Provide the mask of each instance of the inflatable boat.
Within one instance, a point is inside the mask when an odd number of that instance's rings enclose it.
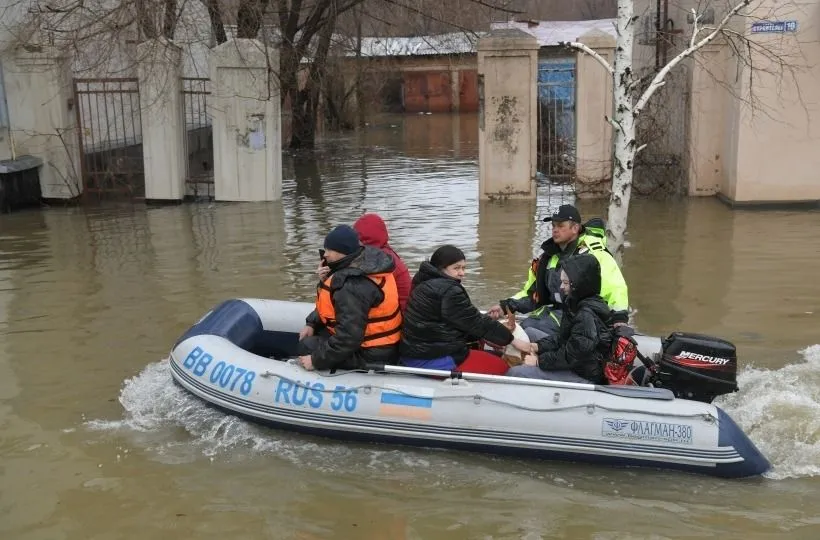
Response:
[[[655,387],[594,385],[420,369],[383,365],[355,371],[306,371],[294,360],[299,333],[313,305],[308,303],[258,299],[232,299],[217,305],[179,339],[169,355],[172,379],[198,398],[231,413],[278,428],[337,438],[466,450],[528,457],[683,470],[722,477],[736,478],[760,475],[769,469],[769,462],[730,417],[718,407],[709,403],[715,395],[735,389],[736,358],[728,353],[715,354],[715,339],[704,336],[677,334],[665,339],[636,335],[639,350],[661,366]]]

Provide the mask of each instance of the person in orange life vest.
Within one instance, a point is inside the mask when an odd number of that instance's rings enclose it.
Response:
[[[300,333],[299,362],[306,369],[359,369],[370,363],[393,363],[397,362],[402,320],[395,280],[392,273],[394,266],[392,258],[377,248],[360,245],[357,232],[349,225],[339,225],[329,232],[325,239],[323,256],[329,268],[328,274],[317,287],[316,309],[306,318],[306,325]]]
[[[396,281],[401,309],[405,310],[411,287],[411,278],[407,267],[403,261],[388,243],[389,237],[385,223],[379,215],[374,213],[365,213],[354,223],[353,228],[357,231],[361,244],[378,248],[392,257],[395,267],[393,274]]]
[[[462,283],[465,273],[466,264],[463,252],[455,246],[445,245],[436,250],[428,261],[422,262],[418,272],[413,279],[413,286],[406,311],[400,349],[402,366],[501,375],[507,373],[508,365],[502,358],[487,351],[470,349],[469,342],[484,339],[496,345],[505,346],[511,344],[523,352],[531,351],[530,343],[514,339],[509,329],[499,322],[480,312],[472,303]]]

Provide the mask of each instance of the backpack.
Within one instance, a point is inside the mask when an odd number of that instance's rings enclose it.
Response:
[[[609,358],[605,361],[604,372],[605,377],[609,385],[636,385],[635,381],[631,378],[630,373],[633,367],[634,360],[637,355],[637,344],[634,339],[628,336],[616,336],[611,349]]]
[[[626,385],[645,386],[654,372],[650,362],[640,353],[637,343],[633,337],[635,331],[625,326],[616,328],[613,332],[613,341],[609,356],[604,365],[604,375],[609,385]],[[642,366],[634,366],[635,358],[641,359]]]

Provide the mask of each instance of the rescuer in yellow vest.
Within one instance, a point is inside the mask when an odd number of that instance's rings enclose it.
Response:
[[[305,369],[361,369],[369,363],[392,364],[397,362],[402,320],[396,283],[393,276],[394,264],[392,257],[377,248],[360,245],[358,233],[349,225],[338,225],[326,237],[320,255],[329,268],[318,285],[314,311],[306,318],[306,325],[300,333],[299,361]]]
[[[612,311],[612,321],[615,327],[628,324],[628,288],[618,265],[606,247],[605,223],[599,218],[594,218],[583,225],[579,211],[575,206],[567,204],[560,206],[557,212],[542,221],[552,223],[552,237],[540,245],[543,251],[540,257],[532,260],[524,287],[512,297],[502,301],[488,310],[488,315],[499,318],[507,308],[514,312],[530,314],[521,324],[533,342],[550,335],[556,335],[560,326],[561,313],[560,277],[556,269],[559,262],[570,256],[586,253],[593,255],[598,261],[601,271],[601,295]]]

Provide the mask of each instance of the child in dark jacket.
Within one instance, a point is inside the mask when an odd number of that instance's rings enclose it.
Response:
[[[567,307],[563,315],[558,336],[547,336],[533,345],[531,354],[526,357],[523,365],[512,368],[507,372],[506,376],[600,384],[605,383],[603,368],[612,344],[611,311],[600,295],[601,281],[599,263],[593,255],[583,254],[566,259],[560,263],[561,291],[566,298],[564,303]]]

